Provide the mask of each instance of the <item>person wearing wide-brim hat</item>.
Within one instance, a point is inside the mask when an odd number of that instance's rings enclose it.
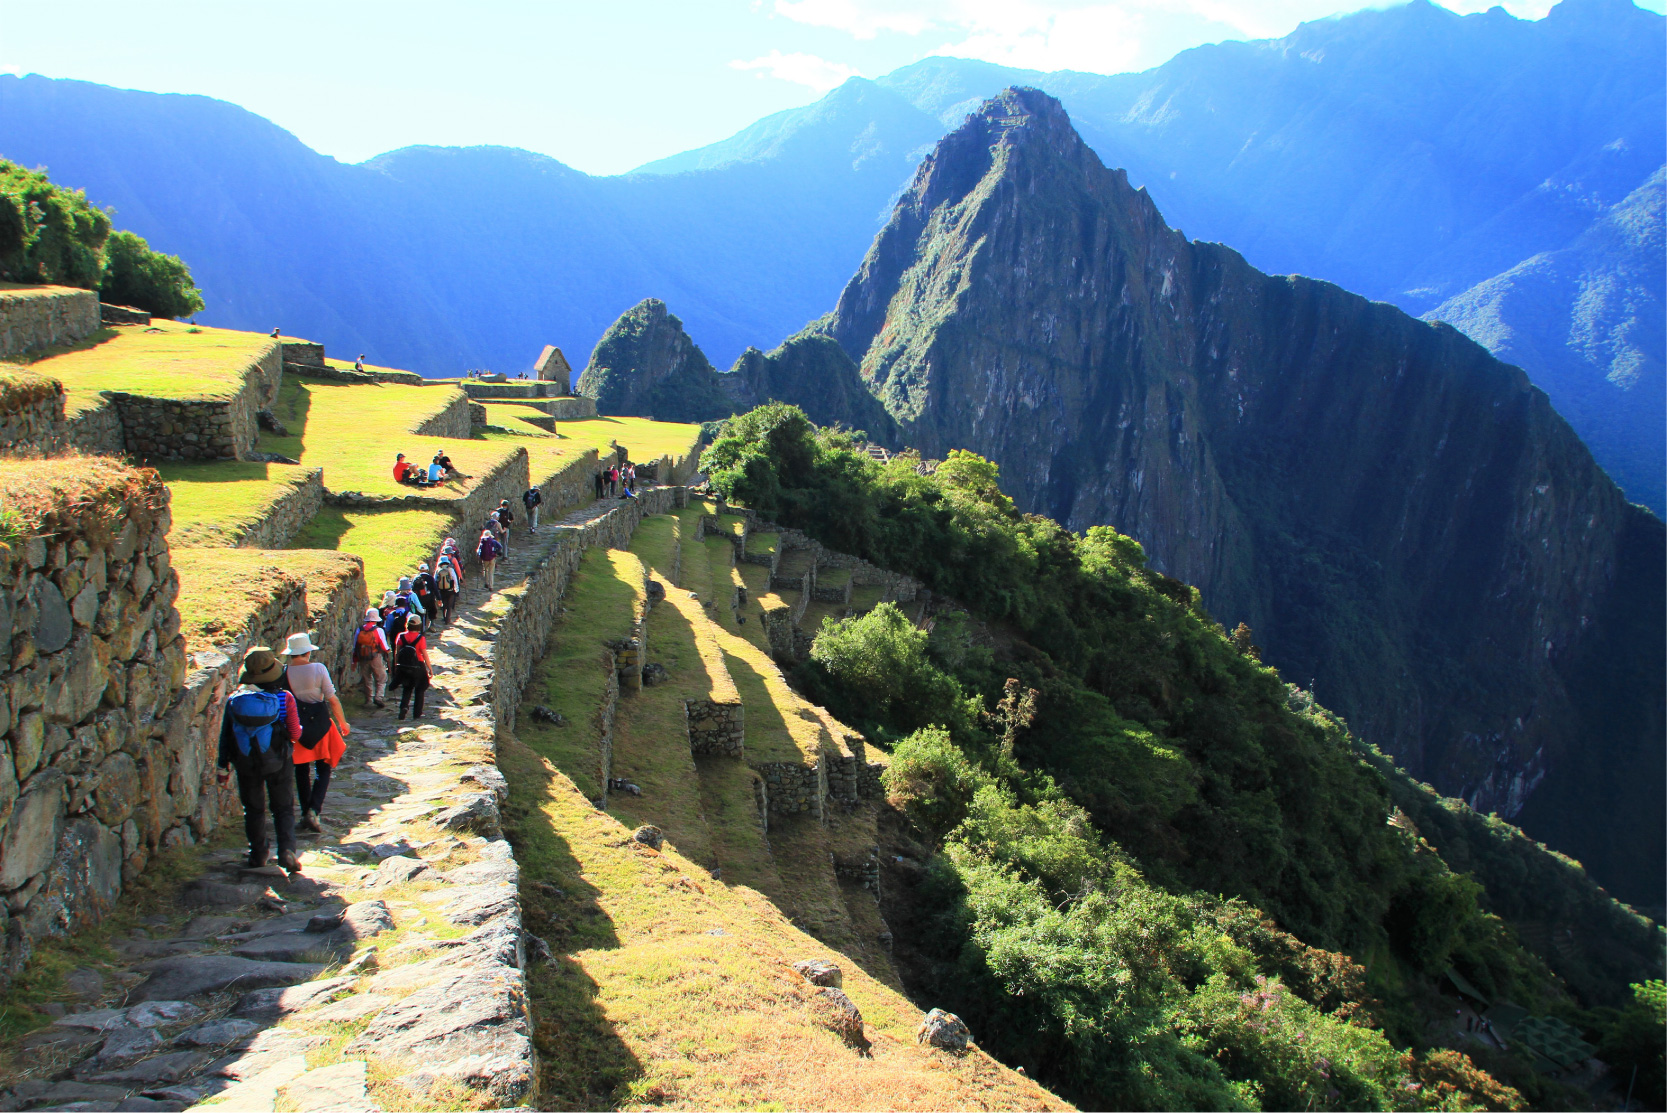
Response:
[[[279,865],[292,874],[302,869],[296,853],[294,779],[292,771],[293,746],[302,734],[297,701],[284,687],[284,663],[267,647],[253,647],[245,654],[239,688],[228,697],[222,715],[218,759],[223,784],[229,768],[237,773],[239,796],[244,808],[246,834],[250,845],[249,866],[256,869],[266,864],[268,852],[266,814],[269,803],[276,835]]]
[[[285,649],[288,665],[285,671],[285,685],[298,701],[303,733],[293,751],[294,775],[297,797],[301,810],[300,828],[312,832],[321,832],[318,817],[325,799],[331,772],[345,752],[345,739],[351,731],[327,668],[310,658],[318,649],[306,631],[289,636]]]

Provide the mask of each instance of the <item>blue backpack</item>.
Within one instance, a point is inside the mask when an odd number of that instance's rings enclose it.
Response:
[[[240,753],[247,757],[256,749],[263,755],[270,750],[273,736],[273,725],[285,712],[285,693],[256,690],[234,695],[228,703],[227,714],[231,716],[233,734]]]

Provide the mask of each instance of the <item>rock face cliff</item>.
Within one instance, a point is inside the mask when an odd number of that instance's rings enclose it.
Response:
[[[627,414],[649,416],[666,421],[701,421],[730,412],[729,400],[716,383],[715,372],[706,356],[687,334],[680,319],[669,313],[664,302],[649,297],[626,312],[610,326],[599,341],[577,383],[577,393],[593,398],[601,415]]]
[[[1197,585],[1220,621],[1251,623],[1272,664],[1346,714],[1353,728],[1444,791],[1527,823],[1627,898],[1656,906],[1662,894],[1663,524],[1629,503],[1528,378],[1449,326],[1428,324],[1320,281],[1264,275],[1223,245],[1190,242],[1166,225],[1153,202],[1084,146],[1057,100],[1034,90],[1011,89],[987,102],[929,155],[820,332],[835,339],[898,424],[896,439],[932,456],[968,447],[1000,463],[1004,488],[1024,507],[1080,529],[1105,522],[1139,539],[1162,571]],[[1562,802],[1551,814],[1525,805],[1538,794]]]

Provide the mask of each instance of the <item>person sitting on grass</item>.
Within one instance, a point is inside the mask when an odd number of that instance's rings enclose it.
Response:
[[[435,458],[440,464],[447,479],[466,479],[470,477],[459,470],[448,455],[442,450],[436,454]]]
[[[416,468],[406,460],[405,454],[399,453],[396,457],[396,461],[393,467],[393,478],[397,484],[421,485]]]
[[[430,485],[437,485],[443,482],[445,478],[445,470],[437,455],[435,459],[429,466],[427,476]]]

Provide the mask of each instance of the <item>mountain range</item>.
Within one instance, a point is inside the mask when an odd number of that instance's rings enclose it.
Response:
[[[1498,8],[1467,17],[1421,1],[1305,24],[1283,39],[1201,46],[1143,74],[1034,73],[960,59],[932,58],[872,81],[856,77],[811,106],[771,116],[724,141],[613,177],[589,177],[544,156],[507,148],[405,148],[353,166],[319,155],[273,124],[224,102],[31,77],[0,77],[0,155],[36,165],[117,210],[117,222],[189,261],[207,294],[209,323],[307,335],[341,352],[438,376],[469,367],[522,370],[547,341],[564,345],[577,366],[609,322],[647,296],[672,303],[721,364],[792,333],[831,305],[924,154],[984,98],[1017,83],[1057,95],[1101,161],[1124,169],[1190,237],[1228,243],[1264,272],[1305,274],[1454,323],[1528,371],[1633,499],[1663,511],[1667,445],[1662,416],[1660,174],[1667,152],[1663,137],[1664,19],[1623,0],[1563,0],[1541,21],[1517,20]]]
[[[1315,279],[1265,275],[1222,244],[1192,242],[1168,226],[1150,194],[1098,160],[1057,100],[1035,89],[1011,89],[985,103],[926,158],[831,313],[770,353],[748,351],[730,373],[717,373],[661,302],[638,305],[605,334],[579,382],[606,409],[699,421],[771,396],[801,404],[816,422],[866,428],[870,437],[938,459],[965,448],[992,459],[1017,506],[1080,531],[1106,523],[1140,541],[1153,566],[1196,587],[1222,624],[1248,623],[1282,674],[1312,688],[1365,738],[1444,792],[1505,816],[1585,863],[1622,897],[1654,907],[1662,900],[1663,654],[1667,534],[1660,519],[1629,502],[1528,377],[1459,332]]]

